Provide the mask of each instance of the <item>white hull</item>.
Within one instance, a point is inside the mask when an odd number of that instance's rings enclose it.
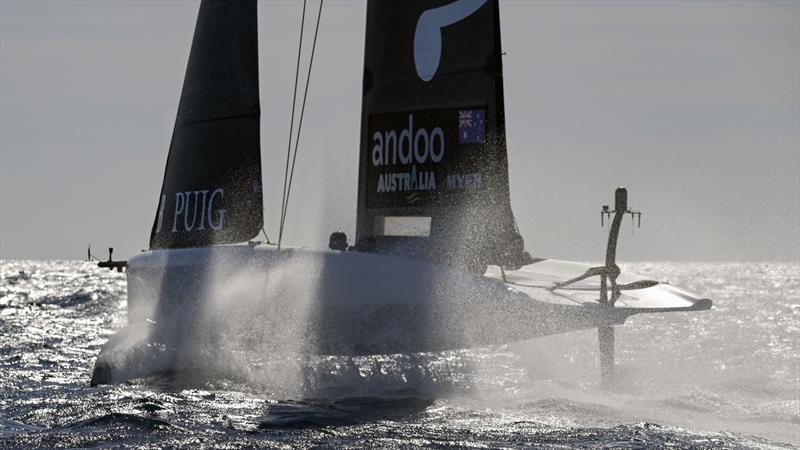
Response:
[[[498,268],[492,268],[482,276],[430,263],[398,257],[352,252],[339,252],[237,245],[189,249],[148,251],[128,260],[128,327],[107,343],[98,359],[94,382],[115,382],[156,370],[170,370],[177,360],[174,352],[183,353],[197,345],[260,345],[268,341],[266,348],[320,354],[354,355],[423,352],[497,344],[601,326],[621,324],[629,315],[651,311],[708,309],[710,302],[665,284],[625,293],[614,308],[598,303],[597,281],[591,279],[552,293],[545,288],[584,272],[588,265],[547,259],[507,273],[505,283]],[[619,279],[622,284],[642,278],[622,273]],[[161,348],[160,356],[147,356],[144,349]]]

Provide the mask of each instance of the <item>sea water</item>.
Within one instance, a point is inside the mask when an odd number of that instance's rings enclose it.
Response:
[[[233,373],[197,373],[153,376],[114,386],[89,387],[93,365],[102,345],[126,320],[125,275],[98,269],[92,263],[71,261],[1,261],[0,272],[0,447],[179,446],[351,447],[404,448],[414,447],[555,448],[617,446],[627,448],[792,448],[800,445],[800,263],[641,263],[624,266],[650,278],[664,280],[714,299],[712,311],[635,316],[616,329],[617,355],[616,379],[610,386],[600,383],[597,362],[597,334],[590,330],[495,347],[426,354],[351,358],[278,355],[247,359],[264,378],[240,377]],[[282,377],[288,368],[305,375],[301,377]]]

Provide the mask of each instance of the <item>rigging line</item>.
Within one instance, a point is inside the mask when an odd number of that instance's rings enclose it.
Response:
[[[324,0],[320,0],[317,19],[316,23],[309,64],[303,98],[300,113],[294,151],[286,194],[286,198],[283,207],[284,214],[282,216],[281,231],[283,228],[288,208],[288,202],[291,190],[295,165],[299,144],[300,135],[303,121],[310,81],[318,34]]]
[[[266,244],[271,245],[273,244],[270,240],[265,230],[264,226],[262,226],[261,229],[262,233],[263,233],[266,240]]]
[[[199,124],[217,121],[221,121],[234,119],[238,118],[247,117],[255,115],[260,114],[260,107],[257,110],[244,113],[227,116],[217,117],[206,119],[202,119],[184,123],[176,126],[180,127],[184,127]]]
[[[304,23],[307,1],[303,0],[303,4],[301,21],[297,60],[296,65],[296,72],[292,105],[289,133],[289,139],[288,143],[284,178],[279,229],[279,236],[277,244],[278,249],[280,249],[282,239],[284,218],[285,211],[284,208],[284,199],[286,195],[287,187],[287,183],[292,144],[293,126],[294,122],[300,66],[304,28]]]

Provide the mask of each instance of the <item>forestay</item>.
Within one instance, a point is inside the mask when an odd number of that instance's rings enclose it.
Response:
[[[156,217],[150,239],[150,248],[193,247],[246,241],[259,233],[263,224],[259,123],[260,117],[258,71],[257,26],[256,0],[231,1],[203,0],[200,7],[171,143]]]

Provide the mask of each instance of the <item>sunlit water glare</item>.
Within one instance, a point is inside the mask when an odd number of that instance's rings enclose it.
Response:
[[[289,355],[237,355],[237,371],[150,377],[115,386],[89,387],[94,360],[107,337],[126,323],[125,275],[101,270],[86,262],[52,261],[2,261],[0,273],[0,446],[75,447],[110,445],[302,446],[403,448],[420,446],[493,448],[622,446],[628,448],[661,447],[717,447],[780,448],[800,445],[800,264],[709,264],[641,263],[625,267],[654,279],[664,279],[715,300],[712,311],[634,317],[617,329],[617,382],[611,387],[601,387],[596,360],[597,340],[596,331],[572,333],[498,347],[419,355],[362,357],[296,357]],[[286,380],[282,373],[303,374]]]

